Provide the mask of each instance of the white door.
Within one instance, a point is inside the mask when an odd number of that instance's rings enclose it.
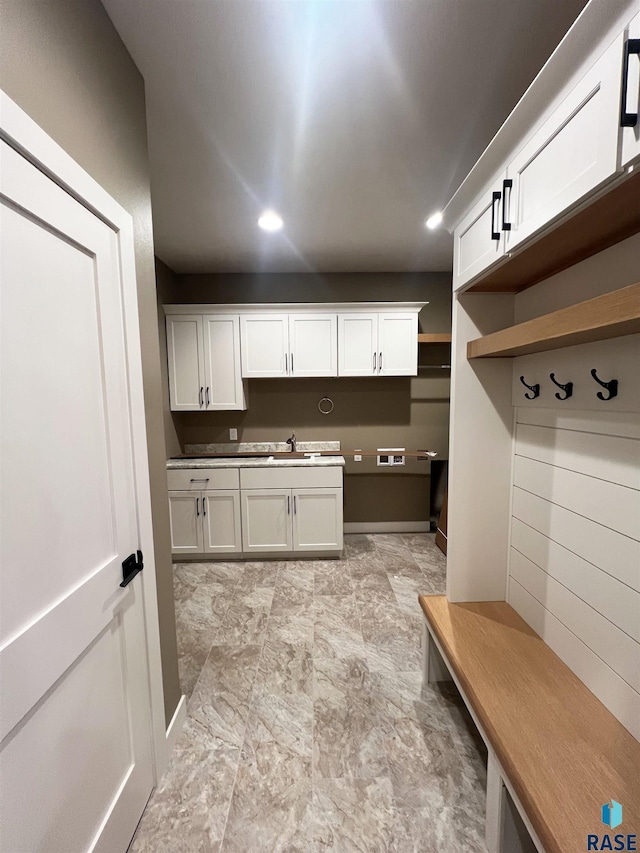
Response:
[[[481,273],[504,259],[504,242],[503,233],[506,222],[504,216],[504,195],[509,193],[506,170],[492,181],[490,189],[481,196],[455,230],[454,235],[454,259],[453,288],[456,292]]]
[[[288,314],[273,314],[259,315],[245,314],[241,316],[242,377],[247,378],[261,378],[284,377],[289,375],[289,353]]]
[[[202,315],[168,315],[166,319],[167,327],[168,368],[171,411],[200,411],[204,405],[204,372],[203,367],[204,359]]]
[[[343,488],[312,488],[310,489],[294,489],[292,493],[293,507],[293,547],[295,551],[313,551],[342,550],[343,544]]]
[[[628,37],[625,41],[623,75],[626,75],[626,86],[621,95],[622,100],[621,109],[622,138],[621,151],[621,165],[623,169],[640,159],[640,12],[633,19],[629,27]]]
[[[373,313],[347,313],[338,315],[338,376],[372,376],[377,374],[378,366],[378,314]]]
[[[122,561],[139,547],[122,306],[123,295],[116,235],[111,229],[2,141],[0,145],[1,237],[1,410],[0,681],[0,849],[5,853],[50,853],[54,851],[98,851],[117,853],[126,849],[153,785],[150,708],[141,576],[122,589]]]
[[[379,318],[379,350],[378,363],[379,375],[386,376],[406,376],[417,375],[418,357],[418,317],[415,313],[380,313]]]
[[[324,377],[337,376],[337,314],[311,313],[309,314],[289,314],[290,375],[304,377]]]
[[[208,410],[246,410],[244,389],[241,372],[240,345],[240,332],[239,315],[204,315],[202,319],[204,343],[204,408]]]
[[[240,512],[240,495],[239,490],[210,490],[202,493],[202,523],[204,538],[204,553],[234,553],[242,551]]]
[[[623,45],[622,33],[576,86],[540,129],[508,165],[508,173],[513,182],[508,214],[513,227],[506,234],[505,250],[513,248],[570,210],[585,196],[614,175],[617,169],[620,98],[620,73]]]
[[[256,490],[241,490],[242,512],[242,539],[244,552],[286,552],[292,550],[291,489],[254,489]]]
[[[196,554],[204,552],[202,519],[203,507],[202,493],[190,491],[169,491],[171,550],[174,555]]]

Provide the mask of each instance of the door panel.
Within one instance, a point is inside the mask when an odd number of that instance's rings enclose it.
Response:
[[[291,493],[290,489],[266,489],[262,490],[242,490],[242,536],[244,552],[284,552],[292,550]]]
[[[171,409],[175,411],[193,411],[202,410],[204,403],[204,390],[205,380],[203,367],[204,359],[203,328],[202,315],[168,315],[167,320],[167,339],[170,400]]]
[[[485,270],[504,259],[504,241],[502,227],[504,181],[506,177],[506,171],[496,177],[491,183],[491,187],[474,205],[456,229],[454,233],[454,263],[453,290],[457,291]],[[499,239],[493,239],[496,234]]]
[[[242,377],[247,378],[258,378],[281,377],[289,375],[288,314],[253,315],[247,314],[241,316],[241,335]]]
[[[636,116],[636,122],[634,127],[627,126],[622,128],[621,165],[623,169],[637,162],[640,158],[640,53],[629,53],[627,69],[627,88],[624,106],[624,111]],[[631,21],[627,38],[640,40],[640,12]]]
[[[240,329],[239,316],[227,315],[203,315],[204,346],[204,359],[205,409],[210,410],[237,410],[246,409],[244,389],[241,373],[240,344]]]
[[[141,587],[139,579],[121,589],[122,561],[138,547],[137,521],[118,247],[114,232],[2,141],[0,148],[2,270],[0,293],[2,383],[0,413],[2,434],[0,540],[0,716],[3,740],[0,749],[0,810],[3,818],[0,846],[3,853],[36,853],[54,850],[125,850],[152,788],[150,706]]]
[[[417,375],[418,355],[418,319],[416,313],[391,313],[379,315],[379,374],[383,376],[406,376]]]
[[[205,553],[236,553],[242,550],[240,514],[240,495],[239,490],[211,490],[203,492],[203,521],[204,549]]]
[[[204,549],[202,525],[201,521],[202,503],[202,493],[190,491],[170,491],[169,496],[171,546],[172,554],[202,553]]]
[[[312,377],[322,377],[337,376],[337,314],[289,314],[290,370],[291,376]]]
[[[316,489],[296,489],[292,491],[293,505],[293,546],[295,551],[309,551],[342,550],[343,544],[343,490],[334,488],[318,488]]]
[[[378,317],[377,313],[338,314],[338,375],[343,376],[372,376],[377,374],[378,332]]]

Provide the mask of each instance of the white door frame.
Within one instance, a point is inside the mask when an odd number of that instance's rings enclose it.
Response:
[[[150,695],[155,784],[159,781],[168,761],[168,750],[165,724],[154,552],[142,370],[134,249],[133,221],[130,214],[120,205],[10,98],[0,88],[0,137],[111,228],[116,235],[120,261],[120,270],[123,283],[123,306],[130,410],[132,423],[132,438],[139,541],[144,555],[145,570],[141,573]]]

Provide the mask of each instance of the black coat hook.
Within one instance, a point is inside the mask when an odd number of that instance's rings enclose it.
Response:
[[[530,395],[526,393],[524,395],[526,399],[532,400],[536,398],[540,395],[540,384],[538,383],[530,385],[525,381],[524,376],[520,376],[520,382],[533,393]]]
[[[558,382],[555,377],[555,373],[551,373],[550,376],[551,381],[560,389],[565,392],[564,395],[562,395],[556,391],[555,396],[558,400],[565,400],[572,396],[573,392],[573,382],[569,382],[565,384]]]
[[[608,396],[605,397],[603,393],[599,391],[597,392],[597,396],[600,400],[607,401],[612,399],[618,395],[618,379],[613,379],[609,381],[602,381],[597,375],[596,369],[595,368],[591,370],[591,375],[595,381],[609,392]]]

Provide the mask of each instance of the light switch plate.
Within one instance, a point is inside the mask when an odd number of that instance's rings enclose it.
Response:
[[[232,441],[237,441],[238,439],[238,432],[237,428],[230,428],[229,431],[229,440]]]

